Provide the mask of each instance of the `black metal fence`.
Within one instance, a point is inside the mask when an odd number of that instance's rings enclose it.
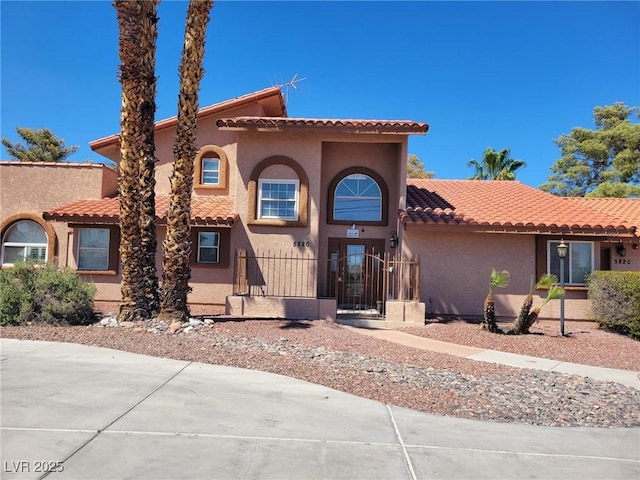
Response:
[[[352,309],[373,309],[380,310],[380,305],[388,300],[411,301],[419,300],[420,261],[418,255],[400,258],[389,252],[373,255],[360,255],[357,272],[352,266],[357,263],[348,257],[327,259],[326,278],[319,279],[318,260],[315,256],[292,253],[271,251],[250,253],[243,249],[238,249],[235,254],[233,295],[315,298],[319,295],[337,298],[338,305],[343,304]]]
[[[317,294],[318,260],[313,256],[269,251],[250,253],[243,249],[238,249],[235,254],[234,285],[234,295],[316,298]]]

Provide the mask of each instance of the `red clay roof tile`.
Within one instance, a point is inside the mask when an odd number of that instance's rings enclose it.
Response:
[[[275,86],[247,94],[204,107],[198,110],[198,118],[202,118],[214,115],[218,115],[232,108],[236,108],[253,103],[261,102],[266,110],[265,114],[283,115],[287,115],[284,99],[280,87]],[[119,144],[120,133],[95,140],[89,143],[90,148],[95,151],[110,145]],[[160,131],[169,128],[175,127],[177,123],[177,116],[174,116],[155,122],[155,127],[156,131]]]
[[[411,134],[425,134],[429,128],[427,124],[408,120],[375,120],[353,119],[331,119],[276,117],[246,117],[225,118],[219,119],[216,123],[219,128],[228,129],[238,129],[275,130],[309,128],[326,128],[337,129],[351,133],[364,133]]]
[[[587,197],[571,197],[568,199],[577,203],[619,219],[626,224],[640,228],[640,198],[609,198]]]
[[[632,234],[634,230],[630,224],[620,219],[566,198],[558,197],[515,181],[450,180],[428,179],[408,179],[406,209],[399,212],[402,222],[409,223],[431,225],[463,225],[477,227],[484,230],[494,229],[516,231],[542,230],[555,232],[574,231],[597,233],[614,232]]]
[[[115,223],[119,218],[119,201],[117,197],[94,200],[81,200],[70,203],[45,212],[44,217],[51,220],[74,221],[78,222]],[[227,196],[198,196],[191,199],[191,220],[194,225],[220,225],[233,226],[238,216],[234,211],[233,200]],[[169,204],[169,196],[156,196],[156,217],[161,222],[166,222],[166,216]]]

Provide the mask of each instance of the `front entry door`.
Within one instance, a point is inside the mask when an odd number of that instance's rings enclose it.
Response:
[[[331,296],[337,298],[338,307],[342,309],[367,310],[380,308],[380,304],[383,300],[383,277],[382,266],[384,258],[384,251],[385,239],[329,239],[330,269],[329,279],[330,284],[328,289]]]

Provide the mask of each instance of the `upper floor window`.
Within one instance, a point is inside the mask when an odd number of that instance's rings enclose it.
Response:
[[[333,216],[334,220],[361,221],[382,221],[382,193],[380,187],[371,177],[359,173],[355,173],[347,176],[339,182],[336,188],[334,198],[334,207]]]
[[[194,188],[222,190],[227,188],[227,182],[228,160],[225,151],[221,148],[215,145],[205,145],[198,151],[195,162],[194,183]]]
[[[219,185],[220,181],[220,159],[216,157],[217,158],[202,158],[202,165],[201,184],[206,185]]]
[[[259,179],[258,210],[259,214],[258,218],[263,219],[298,220],[298,200],[299,180]]]
[[[22,220],[15,223],[10,227],[7,230],[2,241],[2,265],[12,265],[19,262],[30,261],[38,263],[42,263],[46,262],[48,241],[46,233],[42,226],[35,222],[30,220]]]
[[[329,223],[366,223],[378,225],[386,225],[388,216],[387,210],[388,196],[387,186],[382,177],[372,170],[364,167],[353,167],[340,172],[332,181],[329,188],[330,195],[329,199],[328,218]]]
[[[594,242],[584,241],[564,241],[568,247],[564,265],[564,284],[581,286],[587,284],[587,277],[594,269]],[[559,241],[549,241],[547,255],[548,262],[547,271],[555,276],[560,280],[560,258],[558,255],[557,248],[560,243]]]
[[[78,251],[78,259],[77,266],[78,270],[104,271],[109,270],[110,236],[110,229],[106,228],[79,228]]]
[[[295,160],[284,156],[272,156],[263,160],[256,165],[251,173],[247,187],[248,203],[248,220],[250,225],[263,225],[289,227],[302,227],[307,225],[309,204],[309,181],[305,171]]]

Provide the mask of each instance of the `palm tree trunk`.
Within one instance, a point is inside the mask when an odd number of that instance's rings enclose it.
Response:
[[[157,314],[160,308],[158,277],[156,267],[157,233],[155,207],[155,148],[154,125],[156,105],[155,101],[156,93],[155,60],[157,33],[157,16],[156,12],[158,0],[142,2],[142,21],[143,25],[141,43],[142,50],[144,55],[141,59],[142,76],[144,80],[141,86],[141,129],[144,140],[142,144],[142,153],[139,160],[140,168],[140,223],[142,274],[145,284],[143,301],[149,314]]]
[[[148,181],[149,175],[153,176],[153,168],[149,173],[148,156],[153,157],[154,145],[153,137],[148,138],[149,129],[153,130],[153,116],[155,112],[155,80],[154,76],[155,44],[156,1],[140,1],[118,0],[114,3],[117,13],[119,29],[120,80],[122,88],[119,194],[120,198],[120,228],[121,232],[120,253],[122,267],[121,300],[118,321],[143,320],[149,318],[151,313],[149,308],[152,303],[148,301],[148,282],[145,276],[151,274],[148,265],[148,233],[143,234],[142,218],[146,232],[150,229],[148,201],[153,201],[153,194],[149,195],[149,184],[153,189],[153,183]],[[155,250],[153,260],[153,274],[155,277]],[[153,77],[152,88],[147,85]],[[145,183],[145,189],[141,189],[141,183]],[[143,202],[148,203],[141,209]],[[155,220],[153,226],[155,236]],[[155,213],[153,205],[153,219]]]
[[[160,318],[168,322],[185,320],[189,315],[187,297],[190,290],[189,283],[191,275],[189,264],[192,250],[190,220],[190,208],[193,185],[194,163],[198,148],[196,147],[198,99],[200,84],[204,71],[203,64],[206,30],[213,4],[213,0],[191,0],[188,6],[185,33],[185,39],[180,69],[180,92],[178,102],[176,141],[174,147],[174,170],[170,180],[171,188],[171,197],[167,217],[167,231],[163,247],[163,282]]]
[[[530,292],[525,299],[522,306],[519,314],[516,320],[512,329],[507,333],[514,335],[527,334],[532,324],[529,321],[532,306],[533,298],[532,294]]]
[[[484,319],[483,328],[486,329],[492,333],[503,333],[501,329],[498,327],[496,318],[495,313],[495,306],[493,296],[491,290],[487,296],[484,303]]]

